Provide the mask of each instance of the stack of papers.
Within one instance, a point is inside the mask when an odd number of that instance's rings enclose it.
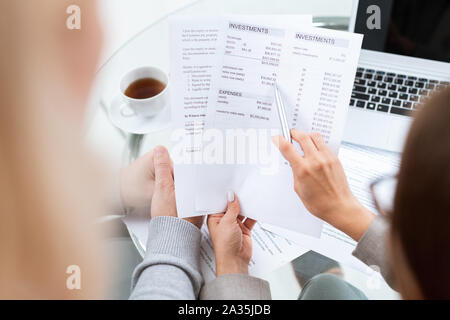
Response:
[[[362,35],[311,27],[311,16],[226,16],[222,17],[171,17],[170,22],[170,40],[172,111],[174,129],[172,155],[174,161],[177,207],[180,218],[222,212],[226,209],[226,194],[228,190],[234,191],[240,200],[242,214],[260,222],[318,238],[322,235],[323,222],[309,213],[294,191],[292,171],[271,141],[271,137],[279,132],[280,124],[274,101],[274,83],[278,85],[286,105],[290,126],[306,132],[320,132],[331,149],[337,153],[341,142],[362,41]]]

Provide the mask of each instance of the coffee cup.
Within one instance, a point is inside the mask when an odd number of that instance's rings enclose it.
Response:
[[[144,66],[132,70],[126,73],[122,78],[120,82],[120,93],[124,103],[121,107],[120,112],[123,117],[149,117],[154,116],[162,111],[168,102],[168,95],[169,79],[166,73],[158,68],[149,66]]]

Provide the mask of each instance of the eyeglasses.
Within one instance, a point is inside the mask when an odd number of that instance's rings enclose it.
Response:
[[[375,206],[379,213],[387,217],[391,216],[393,209],[394,198],[397,186],[398,181],[396,176],[387,176],[376,180],[370,185],[370,189]]]

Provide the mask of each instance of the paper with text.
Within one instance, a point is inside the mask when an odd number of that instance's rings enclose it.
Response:
[[[189,216],[196,215],[195,200],[195,184],[197,163],[201,162],[202,156],[201,141],[207,113],[210,89],[217,76],[219,62],[221,57],[217,54],[221,47],[220,41],[223,36],[222,17],[212,16],[208,17],[202,16],[197,17],[173,16],[169,18],[170,32],[170,51],[171,69],[170,73],[172,117],[174,132],[173,140],[178,143],[171,151],[174,165],[178,215],[183,216]],[[254,23],[263,22],[267,24],[290,25],[299,26],[312,24],[312,15],[253,15],[251,16],[236,16]]]
[[[171,155],[174,162],[174,173],[176,189],[177,207],[179,216],[195,215],[195,206],[194,202],[195,192],[192,186],[195,179],[195,172],[194,165],[178,159],[185,157],[199,157],[200,153],[200,143],[205,122],[209,91],[212,80],[215,76],[217,61],[217,40],[219,36],[219,25],[215,17],[199,17],[195,19],[184,17],[171,17],[169,21],[170,33],[170,58],[171,64],[170,73],[172,120],[174,131],[174,139],[181,138],[183,142],[179,147],[171,149]]]
[[[343,133],[344,126],[362,41],[361,35],[303,26],[290,28],[277,27],[273,25],[255,24],[234,17],[224,19],[218,45],[223,44],[218,54],[222,56],[216,81],[211,84],[205,131],[203,139],[203,158],[215,160],[197,168],[195,208],[197,212],[213,213],[223,211],[226,206],[226,190],[234,190],[240,199],[243,214],[257,220],[318,237],[322,230],[322,222],[309,214],[294,191],[292,172],[271,141],[271,136],[278,132],[280,127],[278,115],[274,106],[274,84],[276,80],[288,109],[291,126],[306,132],[316,131],[321,132],[329,146],[337,153]],[[217,140],[223,140],[223,144],[217,144]]]

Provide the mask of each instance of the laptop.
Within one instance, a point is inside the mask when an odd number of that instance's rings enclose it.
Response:
[[[450,0],[360,0],[354,2],[349,31],[364,34],[364,40],[350,103],[348,118],[343,140],[352,143],[397,152],[401,152],[414,115],[433,92],[449,85],[450,79]],[[377,22],[381,28],[377,29]],[[379,9],[372,7],[376,5]]]

